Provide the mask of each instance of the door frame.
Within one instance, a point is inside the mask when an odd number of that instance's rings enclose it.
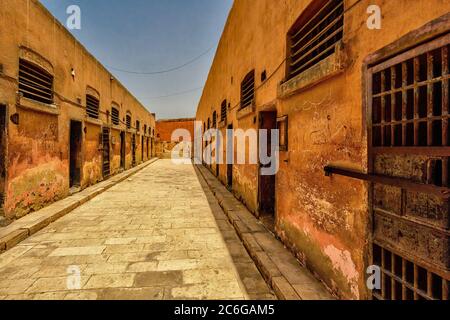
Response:
[[[367,56],[363,61],[362,76],[362,131],[361,135],[366,144],[367,150],[365,160],[368,173],[374,173],[373,153],[371,127],[372,129],[372,74],[371,69],[375,66],[380,67],[380,65],[391,59],[400,59],[399,62],[403,61],[403,54],[410,52],[425,45],[429,44],[440,37],[450,34],[450,13],[431,21],[423,26],[410,32],[404,36]],[[367,209],[368,231],[364,257],[364,262],[365,268],[373,264],[374,256],[373,244],[375,235],[374,206],[373,200],[374,196],[374,183],[370,182],[367,188]],[[372,299],[374,298],[371,292],[368,289],[367,296]]]
[[[124,131],[120,131],[120,144],[121,142],[120,149],[120,166],[121,170],[125,170],[126,166],[126,132]]]
[[[278,113],[275,105],[271,105],[265,108],[264,108],[258,112],[257,124],[258,136],[257,134],[258,148],[258,160],[257,171],[258,169],[257,176],[257,207],[256,214],[258,218],[262,216],[261,205],[261,176],[260,172],[261,168],[261,165],[259,161],[259,151],[260,153],[259,144],[260,143],[259,136],[259,129],[261,129],[262,122],[261,113],[273,113],[274,115],[275,126],[272,130],[277,129],[277,115]],[[276,173],[274,179],[274,189],[273,210],[273,214],[274,220],[276,217],[276,204],[277,200],[276,193]]]
[[[4,138],[4,144],[2,144],[0,140],[0,146],[3,150],[3,162],[2,160],[3,165],[4,177],[3,181],[4,187],[3,185],[3,190],[0,191],[3,195],[2,203],[0,203],[0,208],[3,208],[6,198],[6,193],[8,178],[8,168],[7,164],[8,154],[8,123],[9,117],[8,110],[9,112],[8,105],[5,103],[0,103],[0,108],[4,108],[4,132],[3,130]],[[0,214],[4,214],[4,212],[0,212]]]
[[[80,178],[79,176],[80,182],[79,180],[80,188],[83,180],[83,174],[84,154],[83,150],[84,146],[84,123],[82,120],[74,118],[70,118],[72,119],[69,119],[69,142],[68,146],[69,170],[69,188],[76,187],[76,185],[70,185],[71,165],[71,144],[72,126],[72,122],[81,124],[80,125],[80,147],[79,151],[80,155]]]

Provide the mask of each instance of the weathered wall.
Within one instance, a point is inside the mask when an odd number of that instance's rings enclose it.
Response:
[[[447,0],[405,0],[389,1],[345,0],[344,45],[345,68],[343,72],[289,97],[281,98],[278,94],[279,84],[285,80],[286,34],[303,10],[313,1],[308,0],[269,1],[236,0],[227,21],[197,112],[196,119],[205,124],[215,110],[220,115],[220,104],[225,98],[232,105],[228,112],[227,125],[232,124],[234,128],[257,129],[259,110],[276,110],[278,117],[288,115],[288,150],[280,153],[280,169],[276,177],[276,229],[278,234],[298,255],[335,293],[344,298],[368,298],[364,277],[367,264],[369,231],[368,202],[367,190],[363,182],[340,177],[329,178],[324,176],[323,167],[329,164],[360,170],[367,170],[367,149],[362,106],[362,61],[371,53],[389,44],[400,37],[447,13],[450,7]],[[258,174],[256,165],[235,165],[233,172],[233,190],[254,213],[258,210]],[[240,84],[247,73],[254,69],[257,89],[255,100],[257,110],[241,119],[237,118],[236,113],[240,98]],[[382,30],[370,30],[366,27],[367,7],[375,3],[382,8]],[[221,165],[219,169],[219,180],[226,182],[226,165]],[[260,76],[264,69],[270,78],[262,83]]]
[[[0,75],[0,103],[7,105],[8,115],[18,114],[19,118],[19,125],[7,121],[7,172],[5,212],[9,218],[17,218],[68,195],[69,189],[69,170],[70,120],[81,121],[83,130],[81,187],[84,188],[103,179],[102,172],[102,152],[99,148],[99,137],[102,127],[112,127],[111,134],[119,141],[118,132],[126,130],[125,125],[113,126],[106,113],[114,102],[119,108],[121,121],[125,121],[125,114],[128,110],[132,115],[133,124],[138,119],[141,123],[141,131],[137,133],[139,143],[144,124],[153,129],[155,125],[154,116],[139,103],[39,2],[35,0],[1,0],[0,5],[0,28],[6,32],[0,33],[0,63],[3,67],[3,71]],[[47,105],[17,96],[19,56],[43,67],[54,76],[54,105]],[[86,93],[89,87],[99,94],[100,102],[100,116],[98,120],[88,119],[86,115]],[[118,173],[120,164],[120,146],[113,146],[111,173]],[[126,169],[131,166],[130,149],[127,145],[127,158]],[[141,154],[141,149],[137,148],[138,161],[147,160]],[[132,127],[127,135],[136,131]],[[71,76],[73,68],[76,76]],[[146,137],[151,135],[147,132]]]
[[[191,118],[186,119],[180,119],[158,120],[156,123],[156,127],[155,136],[156,134],[155,146],[156,156],[160,158],[170,158],[172,149],[178,144],[172,141],[172,134],[175,130],[180,129],[184,129],[188,131],[191,137],[190,142],[193,142],[194,138],[194,125],[195,119]],[[190,150],[193,152],[193,145]]]

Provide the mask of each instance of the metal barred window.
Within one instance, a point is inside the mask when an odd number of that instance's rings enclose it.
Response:
[[[23,59],[19,59],[19,92],[26,98],[34,100],[42,103],[49,104],[53,104],[53,76],[43,69],[36,65]]]
[[[99,101],[97,98],[90,95],[86,95],[86,108],[87,116],[91,118],[98,119],[99,117]]]
[[[126,117],[126,125],[127,129],[131,129],[131,121],[132,123],[131,115],[127,114]]]
[[[241,103],[240,107],[243,108],[249,105],[251,105],[254,99],[255,95],[255,72],[253,69],[251,72],[247,74],[241,84]]]
[[[343,39],[344,15],[344,0],[322,0],[313,2],[303,13],[294,24],[288,34],[288,79],[293,78],[331,55],[336,51],[336,45]]]
[[[118,109],[114,107],[112,107],[111,112],[111,119],[113,124],[115,125],[119,125],[120,123],[120,114]]]
[[[396,300],[449,299],[450,261],[450,200],[448,196],[450,189],[450,144],[449,115],[450,97],[449,93],[450,81],[450,34],[423,44],[368,69],[369,90],[369,155],[370,171],[382,178],[371,186],[373,221],[373,263],[381,267],[382,277],[381,288],[373,292],[375,299]]]
[[[225,121],[227,117],[227,102],[228,101],[224,100],[221,105],[221,114],[220,119],[221,121]]]
[[[217,113],[215,110],[213,113],[212,120],[213,118],[212,123],[212,127],[215,128],[217,127]]]

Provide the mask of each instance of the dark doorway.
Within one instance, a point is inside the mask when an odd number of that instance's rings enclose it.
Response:
[[[70,160],[70,188],[75,188],[80,187],[81,183],[81,171],[82,161],[81,157],[82,137],[82,123],[79,121],[71,121],[70,124],[70,156],[69,154]]]
[[[270,167],[271,164],[264,165],[260,163],[259,168],[259,214],[261,219],[268,227],[273,227],[274,223],[275,207],[275,175],[261,175],[261,169],[266,167]],[[259,129],[267,129],[267,152],[270,157],[271,154],[271,130],[275,130],[277,126],[276,117],[277,116],[276,112],[261,112],[259,118]]]
[[[149,138],[146,138],[146,153],[147,161],[150,157],[149,146]]]
[[[231,154],[226,153],[227,165],[227,188],[231,190],[232,189],[233,181],[233,172],[234,152],[234,147],[233,149],[234,140],[232,132],[233,128],[233,125],[228,125],[227,130],[227,151],[232,150]]]
[[[144,162],[144,136],[142,136],[141,139],[141,162]]]
[[[3,207],[4,203],[4,193],[6,181],[6,167],[5,163],[6,157],[6,105],[0,105],[0,218],[4,215],[4,211]]]
[[[123,171],[125,168],[125,163],[126,145],[126,136],[125,132],[121,132],[120,135],[120,166]]]
[[[104,126],[102,134],[103,152],[103,167],[102,165],[103,171],[103,178],[106,179],[110,176],[110,129]]]
[[[133,167],[136,166],[136,136],[134,133],[132,136],[132,165]]]

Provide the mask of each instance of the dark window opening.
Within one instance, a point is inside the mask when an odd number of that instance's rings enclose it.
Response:
[[[86,95],[86,108],[87,116],[94,119],[98,119],[99,117],[99,101],[97,98],[90,95]]]
[[[255,96],[255,71],[253,70],[245,76],[245,77],[241,84],[241,103],[240,105],[241,109],[252,104],[253,101]]]
[[[111,119],[113,124],[115,125],[119,125],[120,123],[120,117],[119,110],[116,108],[112,107],[111,112]]]
[[[136,123],[136,131],[139,132],[140,130],[140,121],[137,120]]]
[[[221,121],[225,121],[227,117],[227,102],[228,101],[224,100],[221,105],[221,115],[220,117]]]
[[[127,129],[131,129],[131,120],[132,122],[131,117],[131,115],[127,114],[126,117],[126,125]]]
[[[313,1],[309,8],[307,8],[294,24],[288,34],[288,79],[293,78],[336,52],[336,45],[343,39],[344,15],[344,0],[321,0],[319,1]]]
[[[43,69],[36,65],[23,59],[19,59],[19,92],[26,98],[43,103],[48,104],[53,104],[53,76]]]
[[[212,120],[213,118],[212,123],[212,127],[215,128],[217,127],[217,113],[215,110],[213,113]]]

